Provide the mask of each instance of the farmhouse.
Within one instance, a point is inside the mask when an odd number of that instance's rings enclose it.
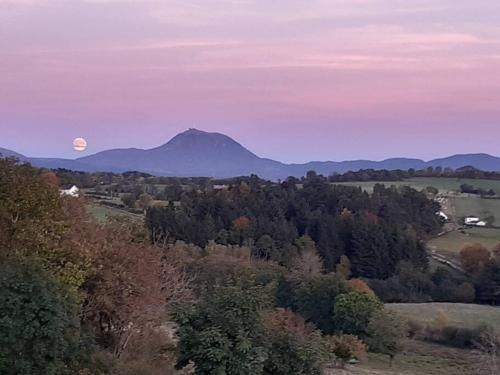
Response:
[[[80,189],[76,186],[74,185],[69,189],[61,189],[60,192],[61,195],[65,195],[73,197],[79,197],[79,193]]]
[[[473,216],[468,216],[470,217],[466,217],[464,222],[465,224],[466,225],[482,227],[484,227],[488,224],[486,222],[481,220],[480,218]]]
[[[443,212],[444,211],[441,211],[437,212],[437,215],[441,217],[443,220],[448,221],[449,219],[448,215]]]

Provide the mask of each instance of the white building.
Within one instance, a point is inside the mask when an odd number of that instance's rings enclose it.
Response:
[[[471,216],[465,218],[465,224],[468,225],[477,225],[480,221],[481,220],[477,217]]]
[[[465,225],[481,227],[486,227],[487,225],[487,223],[479,218],[478,217],[470,216],[465,218]]]
[[[439,216],[443,219],[443,220],[448,221],[449,219],[448,215],[443,212],[444,211],[440,211],[436,214]]]
[[[79,197],[79,193],[80,189],[76,186],[74,185],[69,189],[61,189],[60,192],[61,195],[65,195],[73,197]]]

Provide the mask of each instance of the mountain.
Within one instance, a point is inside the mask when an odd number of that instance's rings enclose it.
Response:
[[[392,158],[380,161],[359,160],[335,162],[331,161],[314,161],[303,164],[286,164],[276,161],[259,157],[225,134],[205,132],[195,129],[190,129],[175,136],[168,142],[158,147],[150,149],[142,149],[132,148],[107,150],[88,156],[76,159],[30,158],[6,149],[0,149],[0,154],[7,156],[14,156],[23,161],[28,161],[37,167],[63,168],[89,172],[96,171],[124,172],[134,170],[162,176],[194,176],[229,177],[256,174],[263,178],[276,180],[292,176],[301,177],[312,169],[321,174],[344,173],[351,170],[356,171],[362,169],[423,169],[429,167],[457,168],[468,166],[487,171],[500,171],[500,158],[485,154],[466,154],[437,159],[426,162],[420,159],[400,158]]]
[[[432,160],[427,163],[427,166],[449,168],[455,169],[466,166],[471,166],[477,169],[485,171],[500,171],[500,158],[486,154],[480,153],[478,154],[460,154],[445,158],[437,159]]]
[[[208,133],[193,128],[177,135],[167,143],[156,148],[146,150],[138,149],[116,149],[102,152],[89,156],[77,159],[78,162],[103,169],[107,165],[122,170],[137,170],[153,174],[179,176],[206,176],[227,177],[247,175],[254,173],[265,178],[275,178],[286,174],[287,166],[282,163],[268,159],[260,158],[229,137],[219,133]]]
[[[8,149],[0,148],[0,157],[4,157],[5,158],[10,157],[14,157],[22,161],[27,161],[28,158],[23,155]]]

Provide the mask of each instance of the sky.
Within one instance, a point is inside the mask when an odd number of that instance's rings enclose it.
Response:
[[[303,162],[313,160],[381,159],[398,156],[428,159],[457,153],[484,152],[500,156],[500,0],[244,0],[0,0],[0,146],[31,156],[78,157],[70,145],[74,137],[85,137],[89,145],[86,154],[117,147],[151,148],[166,142],[174,135],[191,127],[228,134],[260,156],[287,162]]]

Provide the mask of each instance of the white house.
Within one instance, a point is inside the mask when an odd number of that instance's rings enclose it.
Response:
[[[465,218],[465,224],[468,225],[477,225],[480,221],[481,220],[477,217],[471,216]]]
[[[487,223],[479,218],[478,217],[470,216],[465,218],[465,225],[481,227],[486,227],[487,225]]]
[[[65,195],[73,197],[79,197],[79,193],[80,189],[76,186],[74,185],[69,189],[61,189],[60,192],[61,195]]]
[[[437,215],[441,217],[444,221],[448,221],[449,219],[448,215],[446,215],[443,211],[439,211],[438,213],[437,211]]]

